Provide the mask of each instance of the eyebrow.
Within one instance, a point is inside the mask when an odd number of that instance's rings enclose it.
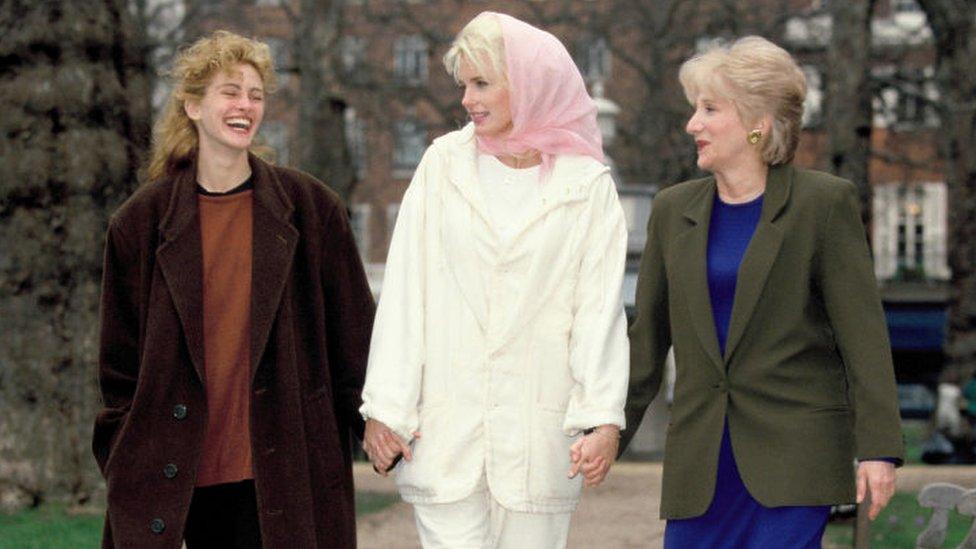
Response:
[[[242,86],[236,83],[231,82],[227,82],[220,85],[219,84],[219,88],[224,88],[229,87],[233,88],[237,90],[241,90]],[[265,93],[263,87],[252,87],[247,91],[252,92],[258,91],[257,92]]]

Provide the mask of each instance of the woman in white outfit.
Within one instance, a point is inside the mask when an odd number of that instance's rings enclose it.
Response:
[[[463,105],[472,123],[435,140],[426,152],[403,199],[392,240],[372,340],[361,411],[367,422],[364,446],[375,468],[384,475],[399,453],[405,458],[396,466],[397,484],[403,499],[413,504],[420,539],[425,548],[565,548],[571,513],[579,500],[582,484],[595,485],[602,481],[616,456],[628,378],[628,348],[621,290],[626,250],[625,221],[603,153],[594,104],[568,52],[554,36],[506,15],[485,11],[461,30],[443,62],[464,90]]]

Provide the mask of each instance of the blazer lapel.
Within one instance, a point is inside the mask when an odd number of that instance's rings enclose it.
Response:
[[[684,297],[689,309],[690,318],[701,344],[717,369],[724,375],[724,365],[719,351],[717,335],[714,324],[707,275],[707,247],[709,226],[715,191],[715,180],[709,180],[700,193],[691,202],[684,212],[684,218],[693,225],[677,237],[672,245],[675,277],[675,285]]]
[[[789,199],[793,176],[793,169],[789,165],[770,167],[760,221],[743,257],[739,269],[725,352],[724,360],[728,361],[742,337],[760,296],[783,239],[783,232],[775,223]]]
[[[172,298],[180,320],[191,360],[201,382],[205,382],[203,331],[202,274],[202,243],[199,226],[199,218],[195,178],[196,166],[192,165],[177,177],[174,182],[169,204],[159,227],[162,242],[157,249],[156,258]]]
[[[253,176],[254,191],[253,208],[251,317],[250,355],[252,375],[256,373],[287,283],[299,237],[299,232],[290,221],[293,206],[281,188],[280,183],[270,166],[252,156],[250,160]]]

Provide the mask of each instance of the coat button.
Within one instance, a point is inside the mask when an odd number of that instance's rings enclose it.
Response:
[[[173,417],[178,420],[182,420],[186,418],[188,414],[188,408],[183,404],[176,404],[173,409]]]
[[[171,479],[175,478],[178,472],[178,467],[172,463],[167,463],[163,468],[163,474],[167,479]]]
[[[162,534],[165,529],[165,525],[164,521],[160,518],[155,518],[150,521],[150,530],[155,534]]]

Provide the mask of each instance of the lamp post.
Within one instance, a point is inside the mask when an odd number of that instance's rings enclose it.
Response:
[[[621,109],[616,103],[611,100],[604,97],[604,81],[598,80],[592,84],[592,95],[597,108],[597,120],[603,141],[604,147],[612,145],[616,135],[616,118]]]

